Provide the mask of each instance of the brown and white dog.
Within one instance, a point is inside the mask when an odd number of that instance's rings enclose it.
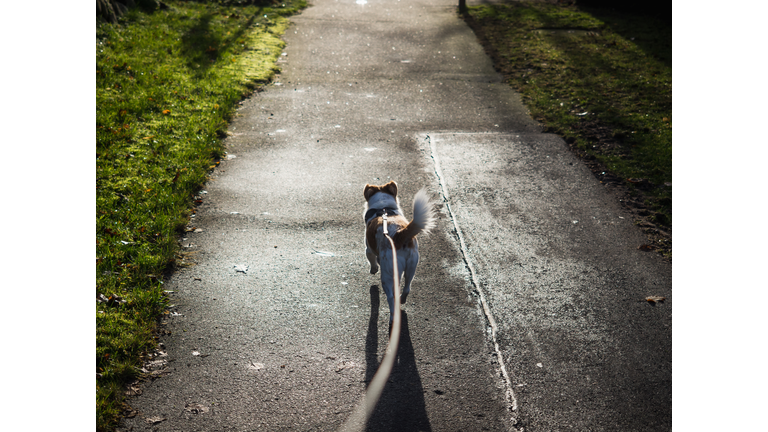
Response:
[[[394,315],[394,296],[393,259],[390,242],[384,237],[382,215],[386,213],[388,233],[395,244],[400,281],[405,274],[403,291],[400,299],[402,304],[405,304],[419,259],[417,234],[427,232],[435,226],[435,216],[433,207],[425,190],[421,190],[415,195],[413,203],[413,220],[409,223],[404,216],[397,197],[397,185],[393,180],[388,183],[380,186],[367,184],[364,189],[364,195],[366,202],[364,217],[366,225],[365,241],[366,247],[366,255],[371,265],[370,273],[375,274],[381,266],[381,283],[389,304],[390,312],[390,326]]]

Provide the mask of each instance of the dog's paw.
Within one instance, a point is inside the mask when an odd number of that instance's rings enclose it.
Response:
[[[402,293],[400,299],[400,304],[405,304],[407,299],[408,293]]]
[[[370,274],[373,275],[375,275],[378,271],[378,266],[372,266],[370,270]]]

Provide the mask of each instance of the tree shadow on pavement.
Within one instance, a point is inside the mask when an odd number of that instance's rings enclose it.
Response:
[[[423,386],[417,369],[415,356],[409,330],[407,314],[403,311],[401,315],[402,319],[401,330],[397,358],[391,375],[385,387],[378,403],[367,424],[366,431],[372,432],[381,431],[432,431],[426,411]],[[380,302],[378,286],[373,285],[371,289],[371,314],[366,342],[366,365],[365,382],[368,384],[378,369],[378,324]]]

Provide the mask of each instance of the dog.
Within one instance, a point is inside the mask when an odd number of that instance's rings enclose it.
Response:
[[[371,265],[370,272],[373,276],[381,267],[381,283],[389,304],[390,312],[390,329],[392,324],[394,309],[394,292],[393,261],[391,245],[383,233],[383,215],[387,214],[387,225],[388,233],[395,245],[400,282],[404,276],[404,286],[399,302],[404,305],[409,294],[419,258],[417,235],[422,233],[426,234],[436,225],[436,219],[433,205],[424,189],[416,193],[413,202],[413,220],[409,223],[405,217],[397,197],[398,187],[394,180],[380,186],[368,184],[364,187],[365,206],[364,219],[366,226],[365,234],[366,256]]]

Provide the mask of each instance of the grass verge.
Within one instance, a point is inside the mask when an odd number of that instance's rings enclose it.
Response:
[[[602,182],[620,185],[625,192],[624,204],[633,211],[650,240],[644,247],[671,257],[672,189],[672,113],[671,23],[659,18],[609,10],[540,2],[511,2],[470,7],[466,20],[475,31],[494,61],[496,67],[522,96],[533,117],[545,126],[545,131],[559,134],[588,165]]]
[[[176,240],[194,212],[195,196],[224,152],[221,142],[237,102],[275,74],[275,64],[284,44],[279,38],[289,24],[286,17],[306,6],[305,0],[283,0],[242,6],[242,1],[196,3],[165,0],[166,9],[153,10],[132,9],[115,25],[97,21],[96,36],[96,139],[96,232],[96,295],[97,431],[114,430],[123,411],[126,385],[141,376],[144,357],[156,347],[155,332],[158,317],[167,312],[162,277],[175,265],[185,265]]]

